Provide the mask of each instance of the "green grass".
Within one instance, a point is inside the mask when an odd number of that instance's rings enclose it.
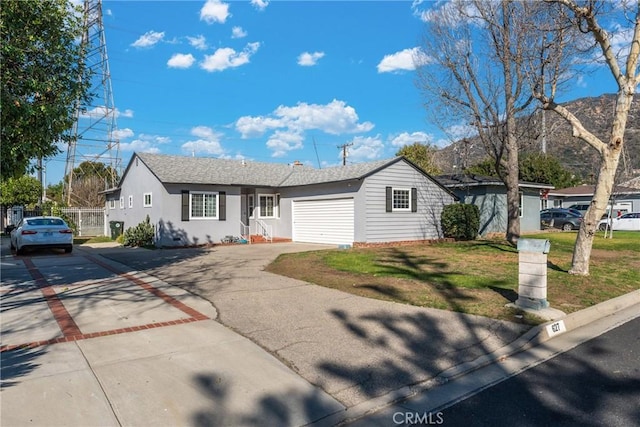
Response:
[[[269,271],[362,296],[410,304],[482,315],[495,318],[514,320],[514,310],[505,308],[505,303],[515,301],[518,292],[519,256],[516,248],[501,240],[479,240],[467,242],[450,242],[399,247],[359,248],[344,250],[332,250],[282,255],[268,267]],[[579,310],[640,288],[640,232],[615,232],[613,239],[605,239],[602,232],[598,232],[594,239],[589,276],[569,275],[576,236],[575,232],[553,232],[531,235],[526,238],[547,239],[551,242],[547,272],[547,298],[552,307],[568,312]],[[520,316],[522,322],[534,322],[529,318]]]
[[[110,237],[106,236],[95,236],[93,237],[74,237],[74,243],[75,245],[79,245],[87,243],[98,243],[113,242],[113,241]]]

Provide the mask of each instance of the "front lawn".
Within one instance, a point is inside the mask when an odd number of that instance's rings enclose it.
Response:
[[[504,306],[517,299],[518,283],[518,251],[504,242],[495,240],[478,240],[469,242],[442,243],[388,248],[361,248],[345,250],[330,250],[282,255],[267,267],[268,271],[362,296],[416,305],[481,315],[494,318],[536,324],[540,320]],[[596,236],[591,257],[589,277],[568,275],[576,233],[553,232],[523,237],[550,240],[551,248],[548,258],[548,300],[551,306],[568,313],[579,310],[640,288],[640,232],[616,232],[613,239],[604,239],[601,232]]]

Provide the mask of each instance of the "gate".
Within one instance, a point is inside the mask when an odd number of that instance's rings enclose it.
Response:
[[[60,210],[76,224],[77,228],[78,236],[101,236],[105,234],[105,208],[60,208]]]
[[[84,208],[66,207],[64,208],[58,208],[60,212],[67,216],[76,226],[78,236],[101,236],[105,235],[105,208]],[[23,210],[22,207],[14,207],[7,209],[3,209],[3,222],[8,225],[12,224],[15,225],[24,217],[30,217],[50,214],[48,211],[44,212],[41,210]]]

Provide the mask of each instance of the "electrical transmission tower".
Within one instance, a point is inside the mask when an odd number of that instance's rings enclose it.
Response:
[[[68,145],[64,184],[64,196],[68,205],[82,202],[73,187],[80,183],[75,171],[79,164],[86,162],[96,165],[102,164],[100,178],[104,180],[105,189],[115,187],[121,168],[120,147],[117,135],[116,115],[107,53],[102,11],[102,0],[84,0],[83,23],[83,32],[81,42],[84,64],[90,71],[90,89],[91,99],[88,104],[78,99],[75,109],[75,121],[71,131],[72,138]]]

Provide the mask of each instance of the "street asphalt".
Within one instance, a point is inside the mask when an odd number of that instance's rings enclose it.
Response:
[[[364,423],[376,414],[387,413],[406,398],[427,398],[438,386],[550,340],[549,324],[528,330],[522,325],[475,316],[363,298],[265,272],[263,268],[281,253],[326,249],[331,246],[289,243],[221,246],[201,248],[147,250],[103,244],[77,246],[72,254],[39,253],[23,257],[11,256],[3,239],[1,296],[2,356],[1,426],[44,425],[125,425],[142,426],[271,425],[286,426]],[[620,299],[564,318],[563,329],[572,330],[640,302],[640,291]],[[390,419],[376,419],[380,425],[395,425]]]

